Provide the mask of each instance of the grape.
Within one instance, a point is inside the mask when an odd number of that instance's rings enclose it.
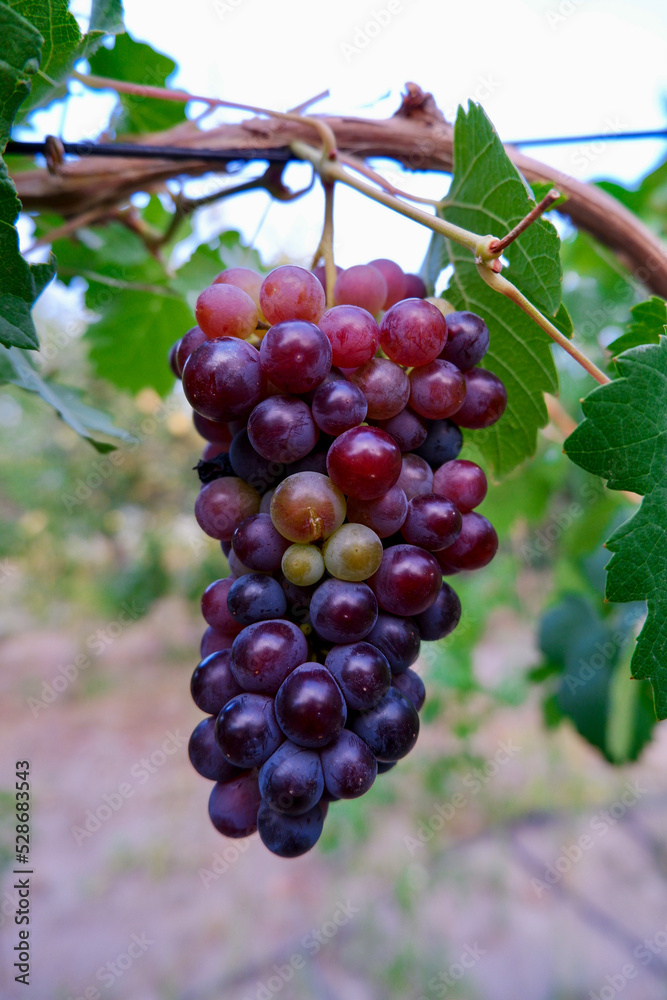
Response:
[[[325,567],[331,575],[339,579],[349,581],[359,581],[367,579],[376,571],[381,562],[383,554],[382,544],[378,536],[369,528],[363,524],[349,523],[343,525],[326,540],[322,552]]]
[[[440,467],[434,474],[433,486],[434,492],[450,499],[459,509],[463,513],[468,513],[483,501],[487,492],[487,478],[482,468],[473,462],[466,460],[451,460]]]
[[[356,305],[337,305],[325,312],[320,321],[319,326],[330,342],[332,349],[333,365],[345,368],[355,368],[371,360],[374,356],[379,343],[379,327],[373,316],[367,310]]]
[[[220,712],[215,723],[215,738],[223,754],[231,763],[243,768],[252,768],[260,765],[267,760],[283,741],[283,735],[277,723],[273,698],[261,694],[244,692],[231,699]]]
[[[276,489],[272,498],[270,510],[273,523],[279,533],[292,542],[309,543],[328,537],[343,523],[346,512],[345,496],[328,477],[315,472],[300,472],[285,479]]]
[[[227,596],[236,579],[233,574],[225,578],[214,581],[206,589],[201,599],[201,606],[202,614],[207,623],[220,631],[237,635],[242,626],[231,616],[227,606]]]
[[[411,702],[418,713],[423,706],[426,695],[425,686],[420,676],[414,670],[409,669],[404,672],[392,678],[391,686],[399,691],[407,701]]]
[[[313,275],[317,277],[326,293],[326,268],[324,264],[314,267],[312,270]],[[341,275],[343,269],[340,265],[335,265],[336,276]]]
[[[317,752],[298,746],[287,739],[262,766],[259,775],[259,786],[263,800],[277,812],[292,815],[302,815],[310,810],[319,802],[324,790],[324,780],[319,756]]]
[[[285,614],[287,605],[285,596],[279,582],[265,574],[248,574],[235,581],[231,587],[227,599],[228,609],[233,619],[242,626],[249,625],[257,622],[280,618]]]
[[[440,589],[442,576],[439,565],[433,555],[416,546],[407,544],[394,546],[385,550],[380,568],[369,582],[381,608],[393,614],[411,616],[425,611],[436,599]]]
[[[449,419],[433,421],[428,428],[427,436],[424,442],[415,449],[416,454],[423,458],[433,467],[437,467],[444,463],[457,457],[462,447],[462,435],[458,426]]]
[[[298,586],[308,586],[317,582],[324,573],[325,567],[322,554],[316,546],[311,544],[302,544],[294,543],[283,554],[281,569],[288,581]]]
[[[391,688],[377,706],[357,715],[352,722],[351,728],[368,746],[379,761],[392,761],[400,759],[410,751],[416,742],[419,731],[419,717],[413,704],[409,701],[395,688]]]
[[[391,682],[391,671],[388,661],[381,651],[366,641],[334,646],[325,658],[325,665],[331,672],[337,682],[350,709],[362,710],[374,707],[387,692]]]
[[[408,501],[404,491],[395,485],[381,497],[371,500],[360,500],[350,497],[347,507],[348,520],[363,524],[370,528],[382,539],[392,536],[399,531],[406,517]]]
[[[371,787],[377,775],[377,760],[365,742],[350,730],[344,729],[335,740],[321,751],[321,764],[327,791],[337,799],[352,799],[365,794]]]
[[[331,435],[337,435],[351,428],[360,424],[365,420],[367,412],[367,402],[362,390],[352,383],[341,380],[337,380],[321,385],[314,394],[312,402],[312,414],[316,424],[324,432]]]
[[[411,273],[405,273],[406,285],[406,298],[411,298],[426,299],[427,291],[425,283],[419,275]]]
[[[279,574],[279,581],[286,596],[290,618],[295,621],[307,622],[309,618],[309,611],[312,595],[315,590],[315,586],[305,586],[296,585],[288,580],[283,574]]]
[[[442,315],[436,307],[419,298],[405,298],[394,305],[385,313],[380,326],[380,345],[388,358],[396,363],[410,367],[427,365],[438,357],[444,346],[447,339],[447,325]]]
[[[487,326],[481,318],[472,312],[458,312],[454,311],[448,313],[446,319],[448,338],[440,357],[444,360],[451,362],[464,372],[468,371],[480,362],[488,350],[489,342],[489,332]]]
[[[291,476],[301,472],[316,472],[327,477],[326,463],[329,445],[331,441],[330,437],[321,435],[315,448],[306,456],[290,464],[287,470]]]
[[[198,773],[209,780],[224,782],[240,776],[242,770],[230,763],[222,753],[215,740],[215,717],[211,716],[202,720],[195,728],[190,738],[188,746],[188,753],[191,764]]]
[[[456,542],[445,550],[437,554],[438,561],[445,572],[478,569],[488,564],[494,556],[498,547],[498,537],[493,525],[483,516],[474,511],[462,515],[462,530]]]
[[[378,420],[389,419],[403,410],[407,403],[410,395],[410,382],[404,370],[393,362],[383,358],[375,358],[350,373],[349,380],[361,389],[367,401],[369,419]]]
[[[234,338],[223,338],[219,340],[205,342],[189,356],[183,369],[183,387],[186,398],[195,411],[212,420],[225,421],[247,416],[262,397],[265,387],[265,381],[261,370],[259,352],[249,344]]]
[[[223,477],[204,485],[200,491],[195,502],[195,516],[200,526],[205,533],[216,539],[231,540],[236,527],[247,517],[259,511],[260,497],[258,492],[240,478],[234,477]]]
[[[289,320],[301,320],[317,323],[325,309],[325,292],[319,280],[306,269],[292,265],[285,265],[275,269],[264,279],[260,291],[260,304],[268,323],[274,324]]]
[[[347,718],[347,710],[344,698],[330,671],[323,665],[307,661],[298,667],[285,679],[276,696],[275,703],[276,718],[285,736],[297,745],[309,748],[320,748],[335,738],[344,726]]]
[[[225,453],[225,452],[221,445],[212,442],[208,442],[205,447],[202,453],[202,462],[207,462],[212,460]]]
[[[177,379],[180,379],[181,375],[181,370],[178,366],[177,361],[177,354],[180,344],[180,340],[174,343],[170,348],[168,354],[168,363],[172,372]]]
[[[260,357],[262,368],[268,379],[282,392],[295,394],[304,393],[318,386],[325,378],[332,366],[332,350],[329,340],[322,330],[312,323],[299,320],[279,322],[271,327],[262,340],[260,351]]]
[[[235,553],[244,565],[255,572],[272,573],[280,568],[283,555],[289,544],[275,528],[269,514],[260,512],[252,515],[240,523],[232,537],[232,545]]]
[[[208,714],[216,716],[228,701],[236,695],[241,693],[241,689],[231,672],[229,650],[223,650],[211,654],[200,662],[193,673],[191,681],[191,695],[198,708]]]
[[[280,857],[293,858],[304,854],[313,847],[321,835],[324,819],[324,811],[319,803],[306,813],[299,816],[281,814],[272,809],[267,802],[262,802],[258,810],[257,827],[261,839],[268,850]]]
[[[216,652],[230,649],[233,643],[235,637],[235,633],[222,632],[210,626],[204,632],[200,645],[200,655],[203,660]]]
[[[179,377],[181,377],[186,362],[190,355],[200,346],[208,340],[203,330],[198,325],[188,330],[178,343],[175,360],[175,364],[179,371]]]
[[[259,295],[261,286],[263,279],[259,273],[251,269],[243,267],[234,267],[222,271],[214,280],[213,284],[225,284],[232,285],[244,291],[253,301],[258,311],[260,310],[260,304]]]
[[[410,389],[410,407],[422,416],[432,420],[440,420],[458,413],[464,403],[466,396],[466,379],[457,367],[444,360],[435,360],[428,364],[412,370],[409,377]]]
[[[408,501],[419,495],[433,493],[433,471],[426,461],[418,455],[409,453],[402,456],[401,472],[396,487],[402,489]]]
[[[374,427],[361,426],[350,429],[336,438],[329,450],[327,462],[328,473],[333,483],[348,495],[363,500],[371,500],[380,497],[396,484],[401,470],[401,454],[392,438],[386,432]]]
[[[214,284],[205,289],[198,297],[195,307],[195,315],[198,325],[209,339],[218,339],[223,337],[246,338],[255,330],[259,319],[256,305],[248,294],[234,285]]]
[[[436,641],[451,633],[459,623],[461,612],[461,605],[457,594],[444,580],[441,589],[435,602],[423,613],[414,616],[414,621],[418,628],[422,639],[426,641]]]
[[[323,639],[336,643],[353,642],[363,639],[372,629],[377,619],[377,600],[371,588],[364,583],[354,583],[334,579],[325,581],[317,587],[312,597],[310,605],[310,616],[313,627]]]
[[[247,429],[243,428],[234,436],[229,451],[230,462],[235,475],[244,480],[261,494],[271,487],[275,486],[284,476],[285,468],[283,463],[271,461],[258,453],[252,445]]]
[[[415,496],[409,501],[406,519],[401,529],[404,538],[409,544],[419,546],[430,552],[442,550],[453,544],[461,531],[462,519],[459,510],[450,500],[435,493]]]
[[[507,403],[507,393],[505,387],[499,378],[489,371],[475,368],[465,374],[467,389],[465,401],[456,414],[456,422],[463,427],[476,429],[490,426],[500,419],[505,410]]]
[[[382,421],[378,421],[376,425],[389,434],[396,442],[401,452],[411,452],[420,446],[426,439],[428,428],[425,420],[417,414],[406,408],[393,417]]]
[[[384,276],[387,286],[387,295],[383,305],[383,309],[387,310],[397,302],[405,297],[407,288],[407,283],[405,275],[399,265],[388,259],[381,258],[370,262],[371,266],[375,267]]]
[[[279,395],[266,398],[253,409],[248,422],[248,435],[253,448],[266,459],[274,462],[289,463],[306,456],[316,444],[319,434],[308,405],[296,397]]]
[[[264,494],[261,499],[260,508],[260,513],[270,515],[270,505],[274,492],[273,488]]]
[[[206,440],[219,446],[219,451],[228,451],[232,441],[232,437],[228,422],[223,422],[210,420],[193,411],[193,424],[198,433]]]
[[[383,308],[388,292],[387,283],[383,275],[376,267],[368,265],[355,265],[343,271],[337,278],[334,288],[334,301],[336,305],[351,305],[362,308],[374,316]]]
[[[242,838],[254,833],[257,828],[257,816],[261,800],[256,772],[250,771],[227,783],[218,783],[213,787],[209,801],[209,816],[216,829],[222,834],[231,838]]]
[[[396,766],[398,762],[394,761],[387,762],[377,761],[378,771],[378,775],[386,773],[392,769]]]
[[[253,572],[253,570],[243,564],[232,549],[228,557],[228,562],[231,574],[238,578]]]
[[[278,619],[255,623],[245,628],[234,641],[231,653],[231,671],[238,683],[247,691],[268,694],[275,694],[285,679],[307,656],[307,642],[301,630],[292,622]]]

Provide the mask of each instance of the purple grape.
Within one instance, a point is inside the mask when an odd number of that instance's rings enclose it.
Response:
[[[336,737],[345,724],[347,716],[347,710],[344,698],[330,671],[323,665],[311,662],[300,664],[285,680],[276,695],[275,706],[276,718],[285,736],[299,746],[316,749],[324,746]]]
[[[408,501],[419,495],[433,493],[433,472],[427,461],[418,455],[409,453],[402,456],[401,471],[396,487],[402,489]]]
[[[438,357],[447,340],[447,327],[444,317],[437,307],[419,298],[404,298],[385,312],[380,327],[380,344],[387,357],[398,364],[408,367],[427,365]]]
[[[467,460],[452,460],[442,465],[434,474],[433,486],[434,492],[448,498],[458,507],[462,514],[469,512],[480,504],[485,498],[487,491],[487,477],[479,465]]]
[[[231,670],[238,683],[247,691],[275,694],[291,671],[307,658],[307,642],[302,632],[293,622],[277,619],[249,625],[235,638],[231,653]]]
[[[462,527],[460,535],[454,543],[446,549],[437,553],[437,558],[444,572],[478,569],[488,564],[495,555],[498,547],[498,537],[493,525],[483,516],[473,511],[462,516]]]
[[[228,609],[231,616],[237,623],[243,626],[262,621],[281,618],[285,614],[287,606],[285,595],[278,581],[265,574],[247,574],[235,581],[229,591],[227,598]]]
[[[317,442],[319,431],[313,420],[311,410],[305,402],[295,397],[278,395],[269,397],[257,405],[250,415],[248,423],[248,435],[253,448],[266,459],[273,462],[290,463],[306,456],[314,447]]]
[[[349,382],[341,380],[336,380],[321,385],[314,394],[312,404],[312,414],[316,424],[324,432],[334,436],[362,423],[365,419],[367,412],[367,405],[366,398],[361,389]]]
[[[325,665],[331,672],[339,686],[349,708],[355,710],[363,710],[374,707],[387,692],[391,682],[391,671],[387,659],[380,650],[367,642],[361,642],[334,646],[327,655]]]
[[[465,401],[456,414],[456,423],[462,427],[474,429],[485,428],[497,422],[504,413],[507,403],[507,393],[504,385],[500,379],[492,373],[486,370],[476,368],[466,373],[465,378],[467,386]]]
[[[372,529],[382,539],[390,537],[399,531],[407,515],[408,501],[404,491],[397,486],[393,486],[383,496],[372,500],[360,500],[349,498],[347,508],[347,515],[350,522],[363,524]]]
[[[352,799],[365,794],[371,787],[377,775],[378,767],[376,758],[365,742],[353,732],[345,728],[335,740],[321,751],[320,756],[325,785],[328,793],[338,799]]]
[[[225,578],[215,581],[207,587],[201,599],[201,605],[202,615],[208,624],[219,631],[235,635],[241,630],[241,626],[230,614],[227,605],[227,596],[236,579],[233,574]]]
[[[418,628],[421,638],[426,641],[437,641],[452,632],[458,624],[461,616],[461,605],[457,594],[444,580],[441,589],[436,600],[426,611],[414,616],[414,621]]]
[[[365,640],[380,650],[386,658],[393,674],[401,673],[408,669],[418,658],[420,646],[420,632],[415,622],[408,618],[379,613],[376,624]]]
[[[191,681],[191,695],[198,708],[209,715],[216,716],[228,701],[243,691],[231,673],[230,660],[230,650],[226,649],[213,653],[200,662],[193,673]]]
[[[447,341],[440,355],[441,359],[448,361],[457,366],[461,371],[466,372],[479,363],[486,353],[489,345],[489,331],[483,320],[475,314],[470,312],[452,312],[445,317],[448,335]]]
[[[229,449],[229,456],[234,475],[244,480],[262,496],[267,490],[274,488],[283,479],[287,472],[284,463],[269,460],[257,452],[251,443],[247,428],[243,428],[234,436]]]
[[[406,699],[414,705],[415,709],[419,712],[423,706],[426,695],[425,686],[420,676],[409,668],[408,670],[395,676],[392,680],[392,687],[398,690]]]
[[[235,553],[242,563],[250,569],[257,572],[271,573],[279,571],[283,554],[289,546],[290,542],[277,531],[268,513],[258,513],[247,518],[237,527],[232,538],[232,545]]]
[[[273,698],[258,694],[245,692],[231,699],[220,712],[215,723],[215,738],[224,756],[232,763],[241,768],[254,768],[266,761],[284,740],[276,718]]]
[[[220,451],[228,452],[233,437],[230,431],[228,422],[223,422],[211,420],[193,410],[193,424],[198,433],[206,440],[216,445]]]
[[[426,440],[428,429],[426,420],[406,407],[396,415],[387,420],[378,421],[376,425],[382,429],[394,439],[401,452],[412,452]]]
[[[215,735],[216,718],[212,716],[202,720],[195,728],[189,740],[188,751],[190,761],[195,770],[206,779],[214,781],[225,782],[237,777],[243,773],[241,769],[233,765],[222,753],[216,742]]]
[[[409,376],[410,388],[410,407],[426,419],[437,420],[447,418],[458,413],[464,404],[466,396],[466,379],[456,366],[444,360],[437,359],[421,367],[413,368]]]
[[[433,555],[414,545],[397,545],[385,550],[380,568],[369,581],[369,586],[373,589],[380,607],[392,614],[410,616],[424,612],[436,599],[440,589],[442,574],[438,563]]]
[[[435,469],[446,462],[456,458],[461,450],[463,441],[460,429],[454,422],[448,419],[430,422],[425,441],[415,449],[416,454],[426,460]]]
[[[418,546],[430,552],[442,550],[451,545],[461,533],[462,519],[459,510],[451,501],[435,493],[431,493],[414,497],[409,501],[407,515],[401,530],[403,536],[409,544]]]
[[[182,375],[187,358],[200,346],[208,340],[203,330],[196,326],[186,332],[186,333],[177,344],[175,363],[179,371],[179,379]]]
[[[261,399],[265,389],[265,380],[261,369],[259,352],[248,343],[233,337],[224,337],[218,340],[206,341],[189,356],[183,369],[183,387],[186,398],[195,411],[212,420],[229,421],[248,415]]]
[[[257,816],[261,800],[256,771],[250,771],[226,783],[218,783],[213,787],[209,800],[209,816],[216,829],[225,836],[232,838],[240,838],[248,836],[257,830]]]
[[[263,801],[259,808],[257,819],[257,827],[261,839],[268,850],[280,857],[293,858],[304,854],[313,847],[321,835],[324,819],[324,810],[319,803],[306,813],[298,816],[286,815],[273,810],[268,803]]]
[[[395,761],[406,755],[415,745],[419,731],[419,717],[413,704],[409,701],[395,688],[391,688],[377,706],[359,714],[352,721],[351,728],[368,746],[379,761]]]
[[[223,477],[203,485],[195,502],[195,516],[202,530],[212,538],[230,541],[236,528],[246,517],[258,512],[261,499],[258,492],[251,486],[238,477]]]
[[[203,660],[215,652],[230,649],[235,638],[235,634],[221,631],[210,626],[204,632],[200,645],[200,655]]]
[[[360,641],[371,631],[377,619],[377,600],[371,588],[365,583],[348,582],[335,579],[325,581],[317,587],[312,597],[310,607],[310,616],[313,627],[321,637],[335,643],[346,643]]]
[[[349,374],[349,380],[361,389],[367,401],[369,418],[375,420],[386,420],[396,415],[404,409],[410,396],[410,382],[403,368],[386,358],[376,357]]]
[[[260,357],[262,368],[266,376],[281,392],[293,394],[305,393],[319,385],[325,378],[332,366],[332,350],[330,341],[320,328],[312,323],[299,320],[292,320],[278,323],[272,326],[264,336],[260,349]]]
[[[302,815],[315,806],[320,799],[324,790],[324,782],[319,755],[316,751],[301,747],[287,740],[278,749],[262,766],[259,773],[259,786],[262,797],[274,810],[291,815]]]

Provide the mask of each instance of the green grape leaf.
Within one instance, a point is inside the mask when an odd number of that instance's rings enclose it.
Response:
[[[648,343],[655,344],[659,343],[660,337],[665,334],[667,323],[667,303],[657,296],[653,296],[646,301],[639,303],[631,308],[632,320],[624,334],[608,345],[608,349],[615,355],[619,354],[633,347]]]
[[[641,345],[623,353],[616,360],[619,378],[592,391],[582,403],[584,420],[565,442],[565,451],[576,464],[606,480],[609,489],[634,491],[644,497],[639,511],[612,534],[606,546],[614,554],[607,567],[606,597],[612,601],[648,601],[648,614],[632,658],[632,676],[652,681],[658,718],[667,718],[667,337],[661,337],[658,344]]]
[[[431,283],[449,263],[455,269],[445,296],[457,308],[481,314],[489,326],[492,342],[483,364],[502,379],[509,393],[506,413],[495,426],[469,434],[498,478],[504,476],[536,450],[537,430],[548,422],[543,392],[557,392],[557,376],[548,336],[508,299],[491,290],[479,276],[472,253],[437,234],[432,239],[426,261]],[[529,188],[510,161],[492,125],[479,105],[471,103],[467,112],[460,107],[455,126],[454,176],[442,215],[447,220],[472,231],[500,236],[515,226],[535,205]],[[558,236],[552,224],[540,218],[507,249],[507,276],[535,305],[569,331],[568,315],[560,309],[561,273]]]
[[[123,19],[123,6],[121,0],[92,0],[88,35],[99,32],[105,34],[122,34],[125,30]]]
[[[128,33],[117,36],[113,49],[99,48],[89,61],[92,74],[119,80],[152,86],[163,87],[176,68],[176,63],[169,57],[155,50],[145,43],[137,42]],[[165,130],[185,120],[185,104],[153,98],[122,94],[111,122],[117,133],[138,133]]]
[[[0,346],[0,378],[30,392],[36,393],[47,403],[54,408],[59,415],[73,430],[86,439],[100,452],[114,451],[115,445],[99,439],[98,434],[119,439],[127,443],[135,441],[135,437],[128,432],[114,425],[110,417],[101,411],[89,406],[82,401],[80,394],[76,389],[62,385],[49,378],[42,378],[32,362],[28,354],[15,348],[7,349]]]

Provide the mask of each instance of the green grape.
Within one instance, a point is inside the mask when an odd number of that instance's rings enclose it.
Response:
[[[321,551],[313,544],[291,544],[283,555],[281,566],[283,574],[292,583],[298,586],[308,586],[314,584],[322,577],[325,567]]]
[[[383,556],[383,548],[381,540],[373,530],[363,524],[349,523],[343,525],[329,537],[323,548],[324,563],[328,571],[335,577],[342,580],[356,582],[365,580],[374,574],[379,567]]]

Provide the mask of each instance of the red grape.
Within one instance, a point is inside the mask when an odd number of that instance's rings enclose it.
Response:
[[[487,427],[498,421],[504,412],[507,404],[507,392],[501,380],[491,372],[484,369],[475,368],[465,374],[467,389],[465,401],[456,414],[456,421],[459,426],[474,429]]]
[[[428,364],[412,370],[409,377],[410,387],[410,407],[427,419],[438,420],[446,418],[458,413],[464,403],[466,396],[466,378],[454,365],[442,360],[434,360]]]
[[[407,544],[399,544],[385,550],[381,566],[369,581],[381,608],[393,614],[408,616],[416,615],[426,610],[437,598],[442,580],[442,575],[438,563],[433,555],[419,547]]]
[[[285,265],[275,269],[264,279],[260,291],[260,302],[263,313],[270,325],[288,320],[302,320],[317,323],[325,309],[325,292],[319,280],[309,270],[293,265]]]
[[[218,339],[224,337],[236,337],[244,339],[255,331],[258,321],[257,308],[251,297],[241,289],[233,285],[213,284],[207,288],[199,295],[195,307],[195,315],[198,325],[209,339]]]
[[[434,473],[433,488],[434,492],[448,498],[453,501],[462,513],[467,513],[479,505],[485,498],[487,491],[487,478],[482,468],[475,463],[467,460],[456,459],[445,463]]]
[[[347,304],[360,307],[372,314],[376,315],[384,306],[388,294],[387,282],[381,271],[371,265],[355,265],[345,270],[338,276],[334,289],[334,300],[337,305]]]
[[[474,511],[462,515],[462,527],[461,532],[455,543],[436,555],[444,572],[478,569],[488,564],[494,556],[498,547],[498,536],[492,524],[484,516]]]
[[[312,323],[299,320],[280,322],[271,327],[263,338],[260,349],[260,359],[262,368],[268,379],[282,392],[297,394],[306,392],[317,387],[324,379],[330,370],[332,363],[332,350],[329,340],[322,330]]]
[[[319,328],[324,332],[331,344],[333,355],[333,365],[348,368],[356,368],[372,359],[375,355],[379,342],[379,326],[369,311],[354,305],[338,305],[326,311],[319,321]]]
[[[385,279],[387,286],[387,294],[383,306],[384,310],[388,309],[400,300],[405,298],[407,289],[407,283],[405,275],[403,271],[398,264],[388,259],[381,258],[369,262],[372,266],[379,270]]]
[[[327,464],[329,475],[336,486],[349,496],[359,499],[368,500],[378,498],[388,491],[398,480],[401,469],[401,454],[395,442],[386,432],[374,427],[361,426],[350,429],[335,439],[329,450]]]
[[[410,385],[408,377],[402,367],[384,358],[375,358],[349,374],[349,380],[363,391],[368,405],[368,419],[383,420],[391,418],[403,410],[408,401],[410,393]]]
[[[385,313],[380,326],[380,344],[387,357],[396,363],[408,366],[423,366],[435,360],[443,348],[447,339],[447,326],[444,318],[436,307],[419,298],[410,298],[398,302]]]
[[[203,343],[189,356],[183,369],[183,387],[186,398],[195,411],[211,420],[230,421],[247,416],[262,397],[265,389],[265,380],[261,370],[259,352],[252,346],[235,338],[224,338]]]

